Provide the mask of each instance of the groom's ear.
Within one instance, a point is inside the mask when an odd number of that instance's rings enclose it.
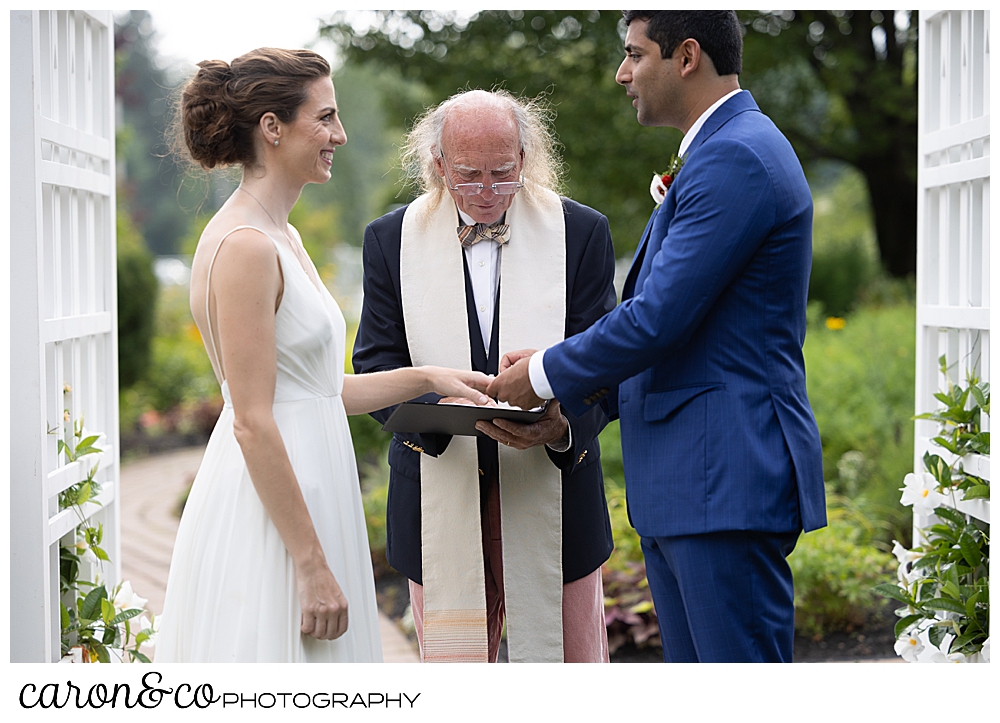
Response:
[[[673,57],[678,65],[678,72],[681,77],[688,77],[698,69],[702,63],[703,57],[699,42],[691,37],[681,42],[675,49]]]

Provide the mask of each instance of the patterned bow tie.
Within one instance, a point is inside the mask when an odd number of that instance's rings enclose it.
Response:
[[[510,232],[508,224],[504,224],[497,222],[491,225],[479,223],[472,225],[462,225],[458,226],[457,231],[459,240],[464,248],[470,247],[482,240],[487,239],[491,239],[499,245],[503,245],[509,241]]]

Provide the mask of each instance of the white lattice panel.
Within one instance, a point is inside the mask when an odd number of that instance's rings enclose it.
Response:
[[[57,494],[84,479],[95,464],[102,494],[83,511],[105,527],[104,547],[114,564],[103,572],[112,585],[118,578],[118,441],[115,243],[114,73],[113,24],[111,12],[53,11],[11,11],[11,635],[11,661],[53,661],[59,658],[58,591],[58,542],[81,522],[73,510],[58,510]],[[56,437],[81,418],[89,431],[104,433],[103,454],[68,464],[58,453]]]
[[[920,30],[919,95],[917,335],[916,412],[932,411],[939,404],[932,395],[947,384],[938,370],[938,357],[946,355],[951,381],[965,385],[967,370],[988,382],[990,378],[990,96],[989,11],[930,11],[923,13]],[[916,422],[915,469],[921,469],[925,451],[943,452],[929,443],[937,431],[933,421]],[[988,521],[990,504],[980,502],[965,509]],[[989,478],[989,459],[971,461]],[[989,430],[989,418],[983,418],[983,430]]]

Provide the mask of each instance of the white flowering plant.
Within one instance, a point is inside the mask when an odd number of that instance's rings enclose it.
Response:
[[[935,517],[933,524],[917,531],[914,549],[907,549],[895,541],[893,552],[898,561],[897,584],[887,583],[877,586],[876,591],[904,604],[895,612],[899,618],[895,626],[895,652],[909,662],[915,662],[924,649],[921,632],[937,650],[930,658],[935,662],[968,662],[989,659],[989,524],[955,509],[960,500],[989,499],[989,481],[965,471],[963,459],[971,453],[989,455],[989,433],[980,429],[982,415],[990,412],[990,386],[969,375],[966,388],[949,382],[947,391],[934,395],[945,407],[916,418],[938,421],[941,433],[932,441],[951,453],[956,461],[950,465],[939,455],[926,454],[923,459],[925,471],[906,475],[900,503],[913,507],[915,514]],[[947,379],[946,359],[942,356],[939,361]]]
[[[82,522],[76,527],[73,543],[60,545],[60,618],[62,654],[75,662],[112,662],[112,656],[127,662],[152,662],[139,648],[155,635],[158,621],[151,614],[149,619],[143,614],[146,600],[135,595],[128,581],[122,582],[109,593],[98,572],[93,580],[81,579],[81,570],[98,568],[111,560],[102,547],[103,525],[93,526],[82,510],[84,503],[100,504],[94,499],[100,492],[100,484],[94,479],[99,466],[96,462],[89,470],[85,479],[61,492],[58,499],[60,509],[74,509]],[[58,440],[58,449],[68,462],[77,461],[86,456],[99,454],[103,451],[98,445],[101,436],[87,433],[81,419],[68,429],[64,439]]]

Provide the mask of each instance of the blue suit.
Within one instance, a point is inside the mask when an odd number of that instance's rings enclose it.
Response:
[[[697,134],[662,205],[652,215],[626,281],[622,304],[588,330],[545,351],[544,368],[556,397],[576,415],[617,395],[630,517],[647,551],[647,569],[662,627],[670,606],[695,607],[690,586],[702,583],[680,580],[681,572],[716,581],[727,577],[721,571],[737,563],[725,557],[745,555],[719,544],[720,539],[733,539],[737,548],[771,546],[773,554],[761,558],[765,573],[782,579],[754,593],[777,599],[782,612],[756,611],[782,629],[754,633],[781,638],[782,651],[762,659],[785,659],[791,656],[791,579],[784,558],[800,531],[822,527],[826,521],[820,437],[807,397],[802,349],[806,327],[806,302],[811,259],[812,200],[802,169],[789,143],[744,91],[720,105]],[[728,655],[725,640],[701,639],[693,618],[687,618],[698,660],[737,659],[760,646],[752,640],[741,654]],[[677,576],[657,598],[656,567],[667,565],[666,575]],[[745,602],[746,589],[712,592]],[[715,535],[710,551],[687,549]],[[684,550],[661,548],[686,539]],[[648,552],[663,553],[652,567]],[[665,648],[672,633],[662,630]],[[732,585],[743,587],[747,582],[733,578]]]

